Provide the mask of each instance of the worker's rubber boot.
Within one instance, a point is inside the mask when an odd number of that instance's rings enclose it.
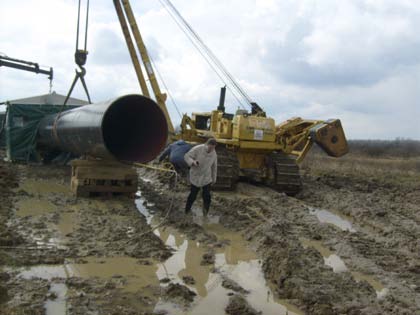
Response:
[[[208,216],[209,208],[210,207],[203,207],[203,216],[206,217]]]

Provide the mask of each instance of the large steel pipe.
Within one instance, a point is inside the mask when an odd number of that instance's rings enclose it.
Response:
[[[52,148],[58,148],[64,151],[80,155],[87,155],[100,158],[112,158],[122,161],[138,162],[143,163],[153,160],[167,143],[168,128],[164,113],[154,101],[141,95],[133,94],[123,96],[113,100],[95,104],[87,105],[45,117],[41,122],[38,131],[38,144]]]

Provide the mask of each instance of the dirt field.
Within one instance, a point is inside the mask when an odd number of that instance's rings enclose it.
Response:
[[[320,314],[420,314],[420,159],[371,158],[348,155],[338,161],[314,153],[303,163],[304,188],[301,194],[293,198],[266,188],[241,182],[235,192],[214,192],[210,217],[202,218],[201,201],[196,202],[193,216],[184,216],[183,209],[189,188],[182,182],[174,188],[162,173],[139,168],[140,183],[139,192],[134,201],[126,197],[77,199],[69,191],[70,168],[66,167],[15,165],[0,162],[0,314]]]

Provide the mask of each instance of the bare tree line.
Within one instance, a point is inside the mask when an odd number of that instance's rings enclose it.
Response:
[[[349,146],[349,151],[351,155],[357,155],[376,158],[383,157],[387,157],[410,158],[420,157],[420,141],[408,139],[397,138],[394,140],[348,140]],[[318,146],[313,148],[314,153],[319,153],[321,150]]]

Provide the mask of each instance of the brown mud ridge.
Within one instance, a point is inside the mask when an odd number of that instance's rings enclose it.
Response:
[[[304,190],[296,199],[266,188],[240,182],[235,193],[225,192],[214,192],[211,214],[220,216],[220,222],[227,228],[241,232],[262,258],[265,276],[272,284],[278,297],[286,300],[308,314],[420,314],[420,189],[412,185],[401,186],[400,183],[384,182],[375,179],[363,180],[349,176],[313,176],[305,175]],[[169,200],[175,194],[176,206],[168,221],[188,233],[195,228],[181,223],[180,217],[187,194],[185,186],[181,186],[174,192],[161,182],[159,174],[143,172],[142,192],[165,213]],[[191,234],[201,235],[197,230]]]
[[[197,200],[192,217],[182,214],[189,188],[183,182],[173,188],[161,173],[139,169],[141,198],[138,205],[126,197],[77,199],[69,191],[69,169],[64,167],[11,165],[0,162],[1,181],[0,186],[0,314],[201,314],[287,314],[268,307],[267,290],[271,294],[270,301],[278,301],[287,306],[288,314],[420,314],[420,227],[420,191],[413,186],[327,174],[314,176],[310,174],[305,177],[304,190],[296,199],[266,188],[240,182],[235,192],[214,192],[209,221],[217,217],[222,228],[203,223],[200,207],[201,201]],[[252,278],[259,267],[265,275],[268,287],[261,286]],[[243,245],[236,247],[237,235],[242,235]],[[251,285],[240,281],[244,275],[250,279]],[[250,268],[246,261],[254,262],[257,269]],[[150,212],[139,214],[145,206]],[[263,296],[263,303],[257,302],[259,295]],[[158,226],[162,225],[151,233],[151,226]]]
[[[175,209],[163,226],[151,233],[151,227],[163,219],[159,217],[159,207],[144,199],[131,199],[123,197],[103,198],[75,198],[69,191],[69,169],[65,167],[8,164],[0,162],[2,174],[2,228],[0,254],[0,314],[186,314],[214,314],[214,307],[218,308],[217,314],[224,314],[229,302],[229,297],[235,293],[252,300],[264,310],[265,305],[273,311],[286,307],[275,302],[272,295],[268,297],[262,272],[252,273],[251,281],[245,281],[247,290],[230,278],[252,270],[260,270],[255,253],[247,249],[238,234],[220,230],[217,224],[211,227],[224,235],[219,240],[214,231],[207,230]],[[156,222],[150,222],[150,214],[141,215],[138,210],[147,208],[156,213]],[[249,287],[259,284],[262,288],[250,293]]]
[[[161,293],[158,281],[143,281],[148,284],[141,288],[141,292],[122,292],[121,288],[125,285],[133,270],[124,270],[124,266],[129,265],[140,273],[147,274],[150,261],[161,261],[172,255],[170,251],[156,235],[150,233],[142,234],[141,231],[147,231],[149,227],[144,217],[140,215],[132,199],[124,197],[116,197],[112,199],[77,199],[69,191],[70,168],[66,167],[16,165],[0,162],[1,181],[0,188],[0,314],[86,314],[99,311],[100,314],[132,314],[134,309],[152,310]],[[61,300],[66,299],[66,310]]]

